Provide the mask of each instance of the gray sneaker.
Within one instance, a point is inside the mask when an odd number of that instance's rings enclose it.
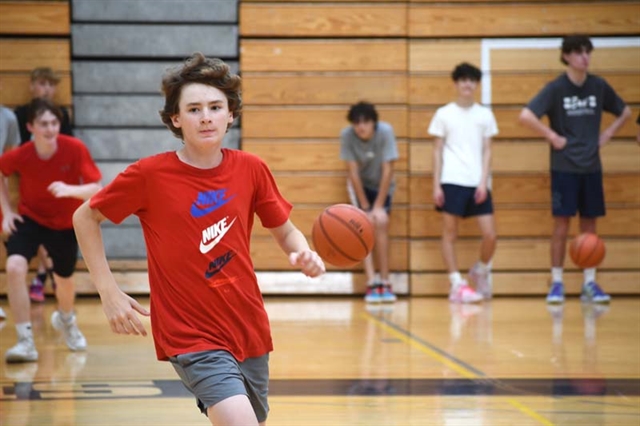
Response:
[[[51,321],[53,328],[62,333],[64,337],[66,345],[73,351],[79,351],[86,350],[87,344],[86,339],[77,326],[75,313],[68,321],[64,321],[58,310],[52,312]]]
[[[32,336],[27,338],[21,338],[16,345],[9,349],[5,354],[5,358],[6,362],[11,363],[30,362],[34,362],[38,360],[38,354]]]

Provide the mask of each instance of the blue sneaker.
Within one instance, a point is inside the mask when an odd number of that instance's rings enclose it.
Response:
[[[383,300],[382,296],[383,292],[383,288],[381,284],[375,284],[367,287],[365,298],[365,302],[370,303],[381,303]]]
[[[563,303],[565,299],[564,292],[564,286],[562,282],[553,282],[546,298],[547,303],[554,304]]]
[[[382,287],[381,301],[385,303],[391,303],[396,301],[397,299],[396,295],[393,293],[392,288],[390,284],[384,284]]]
[[[582,290],[581,299],[583,302],[604,303],[609,303],[611,299],[611,296],[603,291],[599,285],[595,282],[592,281],[583,285]]]

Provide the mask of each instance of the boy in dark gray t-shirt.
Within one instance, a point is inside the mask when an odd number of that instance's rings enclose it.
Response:
[[[547,139],[551,143],[550,157],[552,204],[554,227],[551,242],[552,268],[552,283],[547,299],[547,303],[562,303],[564,299],[564,289],[562,276],[567,236],[571,217],[580,212],[580,232],[596,233],[596,218],[605,215],[605,209],[600,148],[607,143],[630,116],[632,112],[604,79],[587,72],[593,45],[588,37],[579,35],[564,37],[561,49],[561,61],[568,67],[566,72],[546,85],[521,112],[520,121]],[[582,291],[582,300],[600,303],[609,303],[610,298],[595,281],[595,268],[584,269],[584,281]],[[612,114],[618,118],[600,134],[600,128],[603,110]],[[548,115],[550,125],[546,126],[539,118]]]
[[[369,303],[392,302],[396,300],[389,278],[388,241],[389,216],[395,184],[393,176],[393,164],[398,158],[397,144],[392,126],[386,122],[378,121],[378,114],[373,104],[361,102],[351,107],[347,116],[351,125],[342,130],[340,157],[347,163],[348,177],[347,185],[352,203],[366,212],[374,227],[376,237],[374,249],[380,274],[376,277],[373,259],[370,254],[364,261],[364,267],[367,278],[367,292],[364,300]]]

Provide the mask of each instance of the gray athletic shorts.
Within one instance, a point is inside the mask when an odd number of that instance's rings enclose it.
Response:
[[[254,358],[249,358],[242,362],[238,362],[229,352],[221,350],[214,350],[176,355],[178,356],[168,358],[187,389],[196,397],[198,407],[203,414],[207,415],[207,408],[225,399],[237,395],[246,395],[249,399],[257,418],[258,422],[265,422],[269,409],[267,398],[269,377],[269,354]]]

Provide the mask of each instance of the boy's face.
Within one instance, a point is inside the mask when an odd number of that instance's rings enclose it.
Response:
[[[233,114],[229,110],[227,98],[222,91],[214,87],[198,83],[191,83],[182,88],[179,104],[179,113],[172,117],[172,122],[175,127],[182,130],[184,143],[199,144],[220,144],[226,132],[227,128],[233,121]]]
[[[590,52],[585,49],[576,51],[572,51],[568,53],[563,54],[563,57],[567,63],[569,67],[570,67],[578,71],[587,71],[590,61],[591,52]]]
[[[31,81],[30,90],[33,98],[44,98],[52,101],[55,94],[56,88],[56,84],[48,80],[44,79],[38,79],[32,82]]]
[[[33,136],[33,140],[38,143],[49,143],[54,144],[59,134],[60,128],[60,122],[56,116],[52,112],[47,110],[34,119],[33,123],[27,123],[27,128]]]
[[[372,120],[366,120],[360,117],[360,119],[352,123],[353,128],[358,138],[362,140],[366,141],[370,140],[373,136],[375,131],[375,122]]]
[[[468,77],[463,77],[455,81],[456,89],[459,97],[468,98],[473,98],[479,82]]]

